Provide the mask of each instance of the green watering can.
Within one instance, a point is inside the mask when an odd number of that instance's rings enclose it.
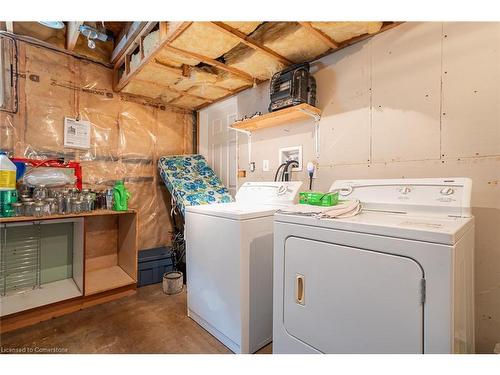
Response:
[[[113,188],[113,210],[118,211],[128,211],[128,201],[130,197],[129,191],[125,188],[123,180],[117,180]]]

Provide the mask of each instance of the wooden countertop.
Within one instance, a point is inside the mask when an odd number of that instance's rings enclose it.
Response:
[[[103,210],[93,210],[95,211],[70,214],[61,215],[59,214],[39,217],[31,216],[7,217],[0,217],[0,223],[24,222],[29,221],[41,221],[57,219],[71,218],[86,217],[100,216],[115,215],[130,214],[134,214],[137,212],[134,210],[123,211]]]

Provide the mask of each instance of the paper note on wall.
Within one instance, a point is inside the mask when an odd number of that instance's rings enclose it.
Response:
[[[78,120],[71,118],[65,117],[64,122],[64,147],[83,149],[90,149],[90,129],[91,123],[88,121]]]

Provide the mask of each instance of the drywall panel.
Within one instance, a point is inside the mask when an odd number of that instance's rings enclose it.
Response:
[[[443,52],[443,106],[442,129],[442,153],[444,157],[467,157],[493,155],[500,155],[500,23],[444,23]]]
[[[320,164],[341,164],[364,163],[368,162],[370,157],[370,42],[362,42],[342,50],[321,60],[319,71],[314,75],[317,82],[317,105],[323,110],[320,124]]]
[[[398,27],[371,38],[372,50],[372,161],[391,161],[437,159],[440,157],[440,117],[441,41],[442,23],[406,23]]]
[[[460,78],[450,80],[449,74],[441,71],[439,54],[443,40],[443,66],[453,59],[466,84],[468,79],[478,79],[479,87],[487,87],[490,96],[498,95],[490,86],[498,87],[499,78],[490,72],[500,64],[489,61],[494,52],[485,53],[477,51],[475,44],[498,48],[498,31],[491,31],[500,25],[461,23],[444,25],[445,35],[453,33],[462,38],[462,46],[457,46],[452,56],[446,46],[448,36],[442,39],[441,24],[420,23],[416,24],[404,24],[371,39],[372,54],[396,54],[396,64],[388,56],[372,58],[374,99],[372,136],[374,137],[373,150],[377,160],[364,163],[340,164],[338,154],[323,152],[312,189],[326,191],[336,179],[383,178],[466,177],[473,179],[472,196],[473,213],[476,220],[475,244],[476,300],[476,352],[491,353],[495,343],[500,341],[500,297],[498,224],[500,216],[500,156],[483,157],[475,154],[500,144],[496,135],[499,122],[495,117],[500,101],[488,102],[488,108],[460,93]],[[314,158],[314,147],[311,124],[296,124],[253,133],[252,139],[252,155],[256,162],[256,172],[248,172],[247,139],[246,135],[238,135],[239,153],[239,168],[247,170],[246,177],[238,179],[240,184],[246,181],[271,181],[274,176],[276,161],[272,162],[270,172],[263,172],[261,160],[276,156],[279,147],[300,144],[304,145],[303,160]],[[326,101],[329,86],[337,86],[338,75],[327,75],[341,62],[335,57],[340,51],[314,64],[318,86],[319,107],[323,110],[322,133],[325,142],[325,129],[332,116],[333,103]],[[259,110],[268,104],[267,83],[237,95],[240,115]],[[451,157],[439,159],[440,83],[443,74],[442,98],[446,113],[460,110],[463,116],[469,116],[473,119],[492,119],[479,124],[471,120],[457,132],[453,130],[459,119],[449,121],[448,113],[442,117],[442,140],[443,154]],[[353,102],[343,96],[352,91],[345,87],[335,95],[338,103]],[[386,113],[374,105],[381,97],[393,106]],[[307,173],[303,171],[294,173],[293,178],[307,183]],[[449,108],[450,95],[458,100],[453,111]],[[485,142],[472,150],[468,140],[477,145],[476,139]],[[330,142],[338,142],[339,133],[333,132]],[[423,88],[431,87],[427,97],[422,98]],[[352,45],[350,52],[354,54],[364,53]],[[363,81],[358,79],[354,85],[360,91]],[[462,58],[470,60],[470,64],[460,64]],[[342,75],[352,74],[346,66]],[[349,140],[353,148],[357,140]],[[483,56],[476,60],[474,54]],[[430,156],[433,160],[421,160]],[[353,71],[360,68],[353,65]],[[479,133],[488,134],[486,138]],[[385,43],[379,42],[384,37]]]
[[[284,126],[266,129],[253,133],[251,139],[252,144],[251,159],[248,158],[248,147],[246,143],[247,136],[242,134],[238,136],[239,141],[245,142],[244,146],[240,143],[239,147],[240,153],[239,167],[247,170],[247,176],[250,181],[260,173],[263,172],[263,160],[268,160],[270,172],[267,172],[269,182],[273,180],[275,172],[279,165],[279,149],[282,148],[296,146],[302,146],[303,150],[303,170],[308,161],[313,161],[315,157],[314,140],[314,122],[311,117],[311,120]],[[250,162],[255,162],[256,172],[249,172],[247,159]],[[293,180],[297,179],[294,171]]]
[[[242,118],[246,115],[248,116],[252,115],[256,112],[267,113],[270,100],[269,81],[264,83],[252,88],[252,89],[243,91],[236,96],[238,103],[238,118]]]

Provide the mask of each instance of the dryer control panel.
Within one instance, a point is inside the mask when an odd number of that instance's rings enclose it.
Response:
[[[245,182],[239,189],[235,196],[236,202],[247,204],[272,204],[277,205],[284,204],[288,205],[296,203],[299,189],[303,183],[300,181],[291,181],[287,182]]]
[[[423,213],[431,215],[458,217],[471,217],[470,206],[472,181],[468,178],[423,178],[421,179],[389,179],[337,180],[332,185],[329,191],[339,191],[339,199],[359,199],[365,209],[389,211],[401,213]]]

